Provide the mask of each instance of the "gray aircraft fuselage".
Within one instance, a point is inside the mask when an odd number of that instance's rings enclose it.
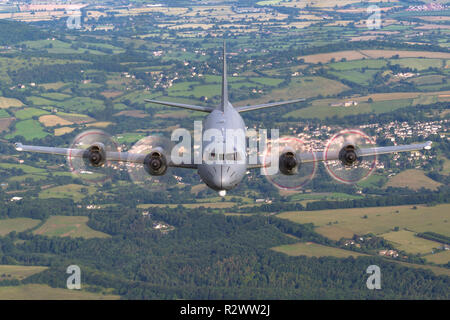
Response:
[[[213,111],[204,119],[202,136],[208,129],[216,129],[221,131],[223,139],[221,142],[223,146],[222,148],[225,157],[231,153],[225,151],[231,149],[239,155],[241,161],[233,161],[231,158],[226,161],[216,154],[217,161],[202,162],[198,167],[198,172],[203,182],[211,188],[215,190],[224,192],[237,186],[241,181],[245,175],[246,171],[247,156],[245,143],[245,139],[237,142],[233,138],[233,141],[227,141],[227,130],[241,130],[245,134],[246,130],[244,121],[238,111],[232,106],[230,102],[225,101],[222,109],[217,109]],[[211,142],[203,140],[203,150],[207,150],[208,146]]]

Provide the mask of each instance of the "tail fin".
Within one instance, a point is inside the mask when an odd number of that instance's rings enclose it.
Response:
[[[226,52],[226,43],[224,40],[223,47],[223,66],[222,85],[222,93],[221,110],[223,111],[228,103],[228,91],[227,72]]]

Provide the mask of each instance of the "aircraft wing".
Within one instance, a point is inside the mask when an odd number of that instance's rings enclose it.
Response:
[[[195,111],[206,112],[211,112],[215,109],[213,108],[204,106],[200,106],[184,104],[180,103],[163,101],[147,99],[143,101],[147,102],[157,104],[174,107],[182,108],[191,110]]]
[[[245,112],[259,109],[280,106],[288,104],[290,104],[305,101],[305,99],[301,98],[302,99],[297,99],[293,100],[278,102],[264,104],[248,106],[244,106],[236,107],[236,110],[239,112]]]
[[[409,152],[423,150],[427,150],[431,149],[432,142],[428,140],[427,142],[416,144],[393,146],[382,147],[366,148],[357,150],[357,154],[362,157],[401,152]],[[301,159],[302,164],[303,163],[339,160],[339,152],[335,151],[326,155],[324,151],[318,151],[320,152],[308,153],[301,153],[296,155]],[[253,164],[246,166],[250,169],[255,168],[259,168],[270,165],[270,161],[265,164],[262,163],[258,164]]]
[[[85,151],[85,149],[62,148],[52,147],[38,146],[24,145],[21,143],[15,143],[16,151],[48,154],[65,156],[70,157],[77,157],[82,158]],[[148,155],[143,153],[116,152],[106,151],[106,161],[128,162],[139,163],[143,163],[145,158]],[[197,169],[197,165],[193,164],[176,164],[172,162],[169,162],[169,167],[186,168],[193,169]]]

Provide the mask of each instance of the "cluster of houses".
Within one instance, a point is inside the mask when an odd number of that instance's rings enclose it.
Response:
[[[397,258],[399,255],[397,251],[393,250],[382,250],[377,253],[381,256],[384,256],[393,258]]]
[[[438,11],[445,10],[449,7],[448,6],[440,3],[427,3],[429,4],[418,5],[414,5],[410,6],[405,10],[408,11],[413,11],[417,12],[428,11]]]
[[[358,106],[358,102],[356,101],[346,101],[345,102],[337,103],[333,103],[329,105],[332,107],[345,107]]]

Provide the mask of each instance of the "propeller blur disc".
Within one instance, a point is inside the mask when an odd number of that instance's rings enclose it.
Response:
[[[358,149],[371,148],[375,147],[375,143],[373,139],[360,130],[343,130],[329,139],[323,154],[325,167],[327,171],[336,181],[347,184],[355,184],[369,177],[376,168],[377,155],[361,157],[352,165],[345,165],[339,160],[327,160],[332,155],[339,154],[340,151],[346,146],[350,145],[355,147],[357,152]]]
[[[128,172],[132,181],[137,185],[150,189],[160,189],[166,187],[172,177],[169,173],[159,176],[153,176],[148,173],[144,167],[144,164],[136,163],[127,163]],[[169,139],[159,136],[148,136],[141,139],[133,145],[133,147],[127,152],[146,155],[149,154],[156,149],[163,150],[168,162],[169,161],[172,143]]]
[[[291,175],[285,175],[276,167],[276,174],[272,174],[273,170],[268,170],[271,164],[272,159],[279,158],[280,155],[288,150],[292,151],[296,155],[302,153],[308,155],[308,158],[315,159],[315,154],[311,147],[307,145],[304,141],[298,138],[288,136],[286,137],[282,137],[278,139],[278,155],[272,153],[272,147],[270,143],[264,155],[263,161],[264,165],[263,169],[264,174],[268,181],[280,190],[293,191],[298,191],[302,189],[314,178],[317,167],[317,162],[315,161],[303,163],[297,155],[297,159],[299,163],[295,174]]]
[[[108,180],[114,172],[114,164],[107,161],[101,167],[95,167],[88,164],[90,163],[81,157],[75,157],[70,150],[67,155],[67,162],[71,172],[79,178],[88,183],[102,183]],[[86,149],[95,144],[103,144],[105,152],[115,152],[119,150],[118,144],[110,135],[103,131],[95,129],[97,130],[91,130],[85,131],[77,135],[70,146],[70,149]]]

